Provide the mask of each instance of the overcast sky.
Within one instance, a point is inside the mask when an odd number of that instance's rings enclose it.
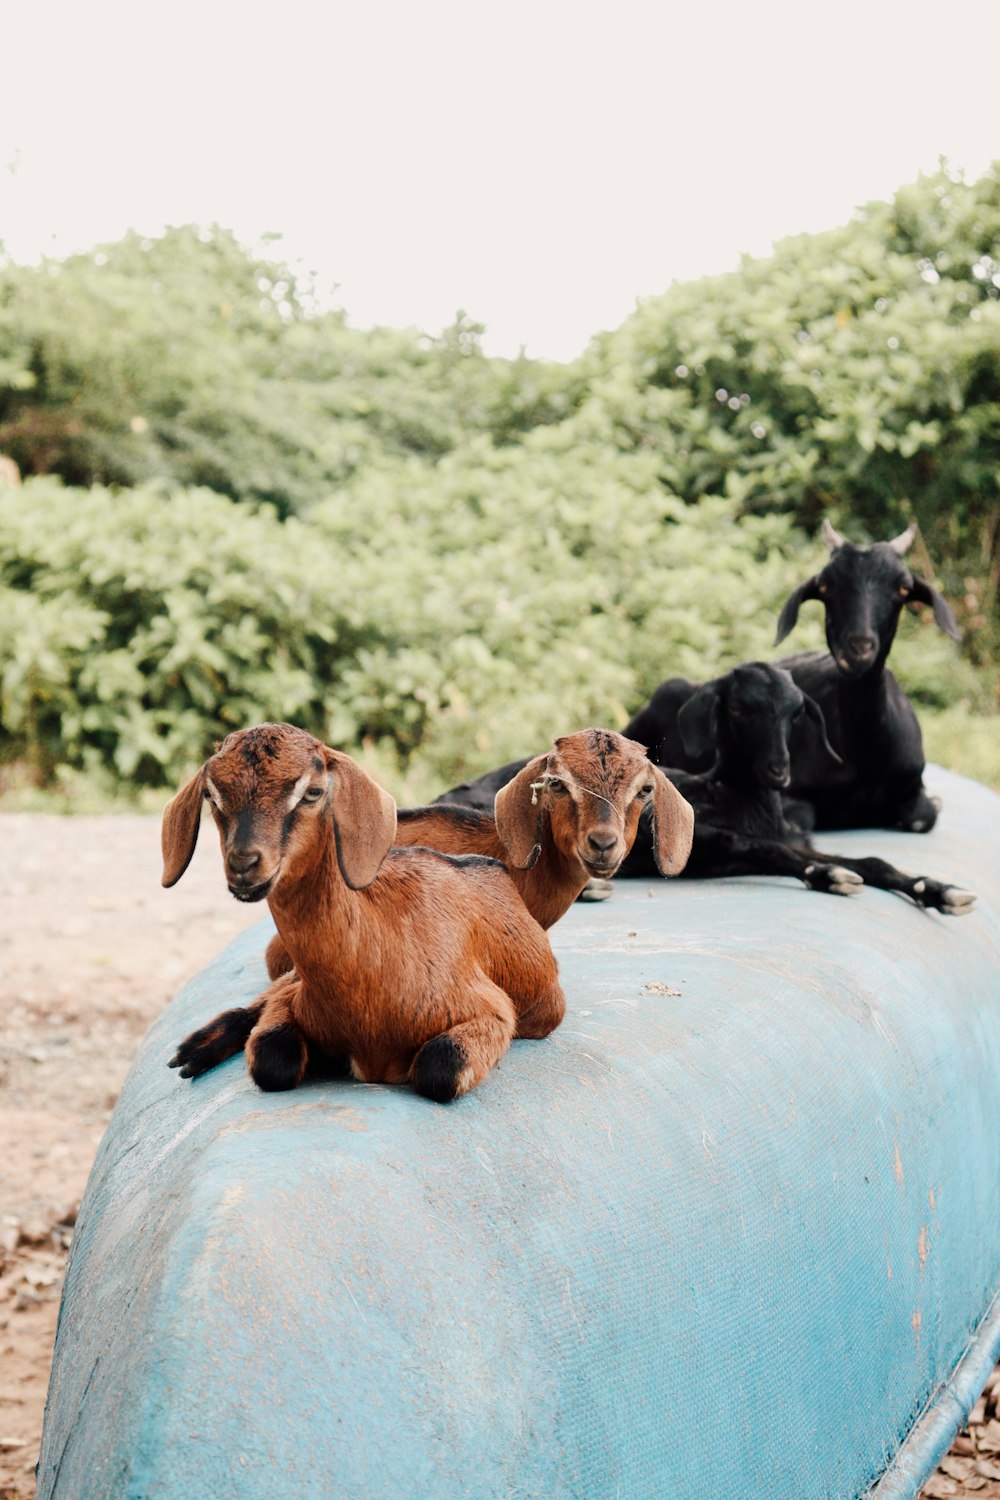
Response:
[[[916,0],[744,3],[553,0],[376,0],[278,4],[139,0],[34,0],[4,17],[0,98],[0,238],[17,259],[87,248],[133,227],[150,234],[166,223],[221,222],[252,243],[266,230],[282,233],[281,253],[317,271],[355,324],[414,324],[436,333],[460,307],[487,324],[489,351],[572,358],[596,331],[619,324],[638,299],[684,279],[735,267],[741,253],[765,254],[776,238],[838,225],[862,202],[886,196],[945,156],[973,178],[1000,155],[1000,6],[993,0],[930,8]]]

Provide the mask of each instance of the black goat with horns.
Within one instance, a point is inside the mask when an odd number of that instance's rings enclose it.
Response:
[[[862,546],[849,543],[825,520],[822,534],[831,556],[824,567],[791,593],[780,614],[775,645],[794,629],[801,604],[815,599],[825,605],[828,654],[816,652],[785,658],[778,663],[819,706],[841,763],[836,766],[809,741],[793,738],[788,816],[802,828],[833,829],[880,826],[927,833],[936,822],[938,807],[923,787],[924,756],[921,732],[913,707],[886,664],[904,604],[931,605],[937,625],[956,641],[962,636],[950,607],[938,592],[903,561],[915,535],[915,524],[891,541]],[[651,761],[701,772],[712,763],[708,747],[695,756],[685,743],[678,724],[679,712],[699,686],[686,678],[666,680],[623,732],[649,747]]]

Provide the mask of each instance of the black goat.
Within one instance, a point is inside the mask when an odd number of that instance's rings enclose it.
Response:
[[[821,711],[784,669],[764,663],[749,663],[697,688],[679,708],[676,723],[688,756],[693,760],[713,760],[712,769],[700,774],[669,768],[666,774],[695,811],[694,846],[681,878],[717,878],[742,875],[790,875],[802,880],[809,888],[836,894],[851,894],[865,884],[903,894],[922,907],[935,909],[949,916],[970,912],[975,899],[971,893],[929,878],[906,875],[882,859],[849,857],[814,850],[807,836],[788,822],[782,793],[791,783],[790,743],[794,734],[802,748],[836,772],[841,764],[827,737]],[[618,876],[644,877],[656,873],[649,833],[640,820],[638,837]]]
[[[923,786],[924,754],[920,728],[912,705],[885,664],[904,603],[931,605],[937,626],[958,642],[962,635],[949,605],[931,585],[909,569],[903,559],[915,536],[915,523],[894,540],[865,547],[850,544],[825,521],[822,536],[831,553],[827,565],[789,596],[779,618],[775,644],[779,644],[794,627],[801,602],[817,598],[825,605],[828,654],[810,653],[782,661],[800,687],[817,701],[825,716],[830,737],[845,763],[832,777],[809,755],[795,758],[791,794],[810,804],[817,828],[884,826],[925,833],[935,825],[938,808]]]
[[[933,828],[939,810],[923,786],[924,757],[921,732],[912,705],[885,664],[905,603],[930,604],[939,627],[957,641],[962,636],[951,610],[940,594],[902,561],[916,533],[913,525],[892,541],[860,547],[847,542],[825,521],[822,536],[832,555],[824,568],[793,591],[780,613],[775,644],[779,644],[794,628],[802,602],[815,599],[825,604],[828,653],[807,653],[778,661],[822,710],[830,740],[843,762],[837,767],[808,743],[793,739],[791,795],[799,804],[785,809],[801,827],[824,829],[882,826],[923,833]],[[692,756],[677,724],[680,711],[699,685],[679,677],[663,683],[622,732],[647,746],[653,762],[700,772],[710,765],[710,752]]]

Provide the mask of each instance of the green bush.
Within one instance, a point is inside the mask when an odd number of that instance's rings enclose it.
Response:
[[[666,675],[709,676],[746,657],[770,657],[780,602],[826,555],[816,536],[824,514],[855,541],[895,535],[915,516],[922,530],[912,561],[947,593],[967,634],[961,653],[924,614],[904,617],[891,663],[933,728],[931,751],[1000,785],[989,743],[996,722],[1000,549],[1000,179],[994,171],[967,185],[940,171],[825,235],[798,238],[727,276],[671,287],[567,367],[484,356],[479,326],[461,314],[441,338],[384,329],[361,333],[317,306],[313,287],[280,263],[248,254],[226,231],[182,229],[31,269],[0,262],[0,445],[29,475],[23,488],[0,490],[0,758],[51,786],[80,775],[130,786],[166,786],[188,771],[230,727],[265,718],[290,718],[364,757],[409,794],[425,794],[589,722],[620,725]],[[787,650],[822,647],[822,611],[806,607]]]
[[[412,461],[379,470],[298,522],[206,492],[72,490],[45,479],[0,494],[0,752],[5,760],[27,762],[44,781],[66,766],[140,786],[177,782],[232,727],[269,718],[293,720],[429,792],[591,722],[619,726],[667,675],[703,676],[749,657],[769,657],[779,604],[816,560],[787,517],[737,516],[734,502],[715,497],[694,508],[662,493],[647,454],[609,459],[599,446],[560,453],[550,433],[517,447],[497,448],[487,442],[430,470]],[[894,660],[906,685],[926,704],[982,703],[981,679],[923,616],[904,620]],[[794,647],[822,646],[821,611],[804,608]],[[569,475],[571,500],[560,489]]]

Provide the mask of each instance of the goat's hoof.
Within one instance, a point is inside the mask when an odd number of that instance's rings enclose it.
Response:
[[[949,886],[945,891],[944,902],[941,909],[943,914],[957,916],[970,913],[974,908],[977,899],[975,893]]]
[[[590,877],[577,899],[581,901],[602,901],[607,899],[614,893],[614,880],[600,877]]]
[[[307,1049],[301,1033],[296,1026],[286,1023],[251,1038],[249,1070],[254,1082],[262,1091],[283,1091],[296,1087],[303,1079],[307,1059]]]
[[[845,867],[820,865],[809,865],[803,873],[803,879],[810,889],[826,893],[846,896],[858,893],[863,886],[863,879],[858,873]]]
[[[975,894],[960,888],[948,886],[937,880],[922,877],[914,881],[907,892],[915,903],[923,909],[937,910],[944,915],[958,916],[968,914],[973,909],[976,899]]]
[[[463,1049],[452,1037],[445,1033],[433,1038],[423,1045],[414,1061],[411,1074],[413,1086],[416,1092],[439,1103],[451,1102],[467,1085],[464,1075],[468,1074],[468,1062]]]

